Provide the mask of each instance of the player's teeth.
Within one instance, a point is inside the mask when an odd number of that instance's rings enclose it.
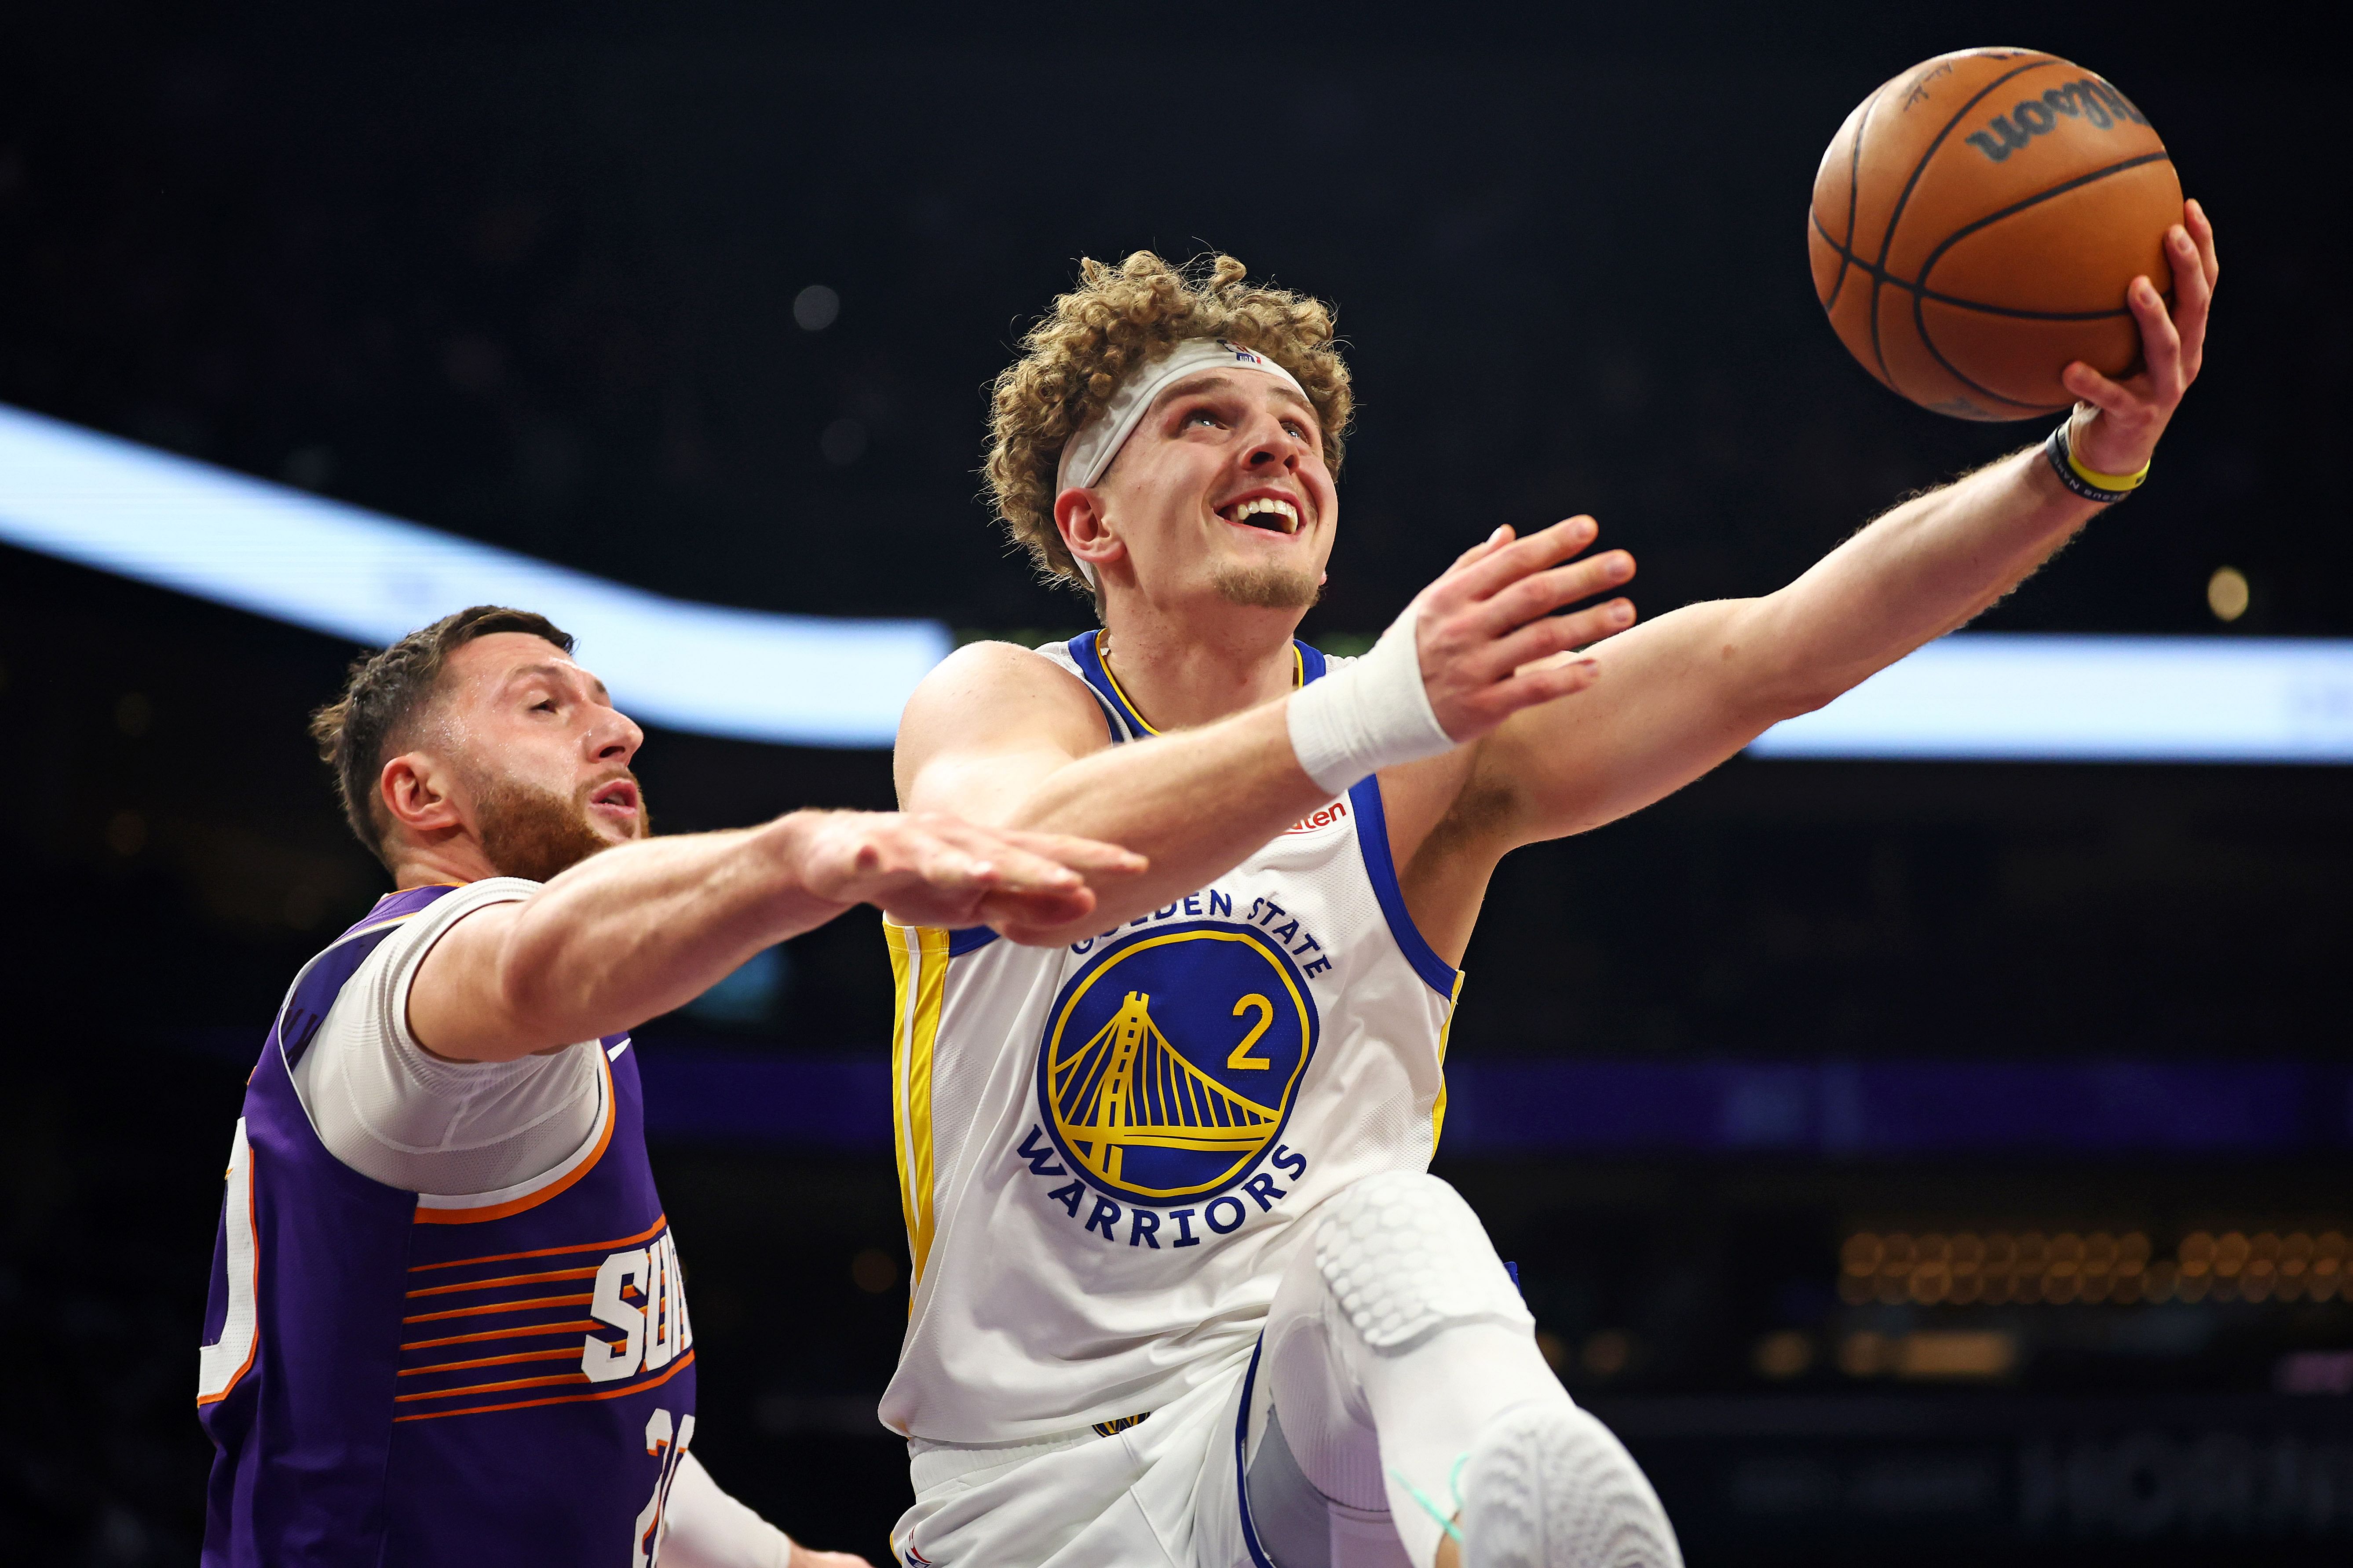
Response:
[[[1282,532],[1295,533],[1300,525],[1297,510],[1290,503],[1279,500],[1261,499],[1238,504],[1220,514],[1229,521],[1240,523],[1255,516],[1272,516],[1282,520]]]

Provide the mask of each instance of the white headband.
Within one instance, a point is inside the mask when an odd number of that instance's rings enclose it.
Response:
[[[1131,372],[1114,391],[1103,411],[1067,442],[1058,460],[1055,495],[1072,488],[1092,488],[1099,482],[1161,391],[1182,376],[1208,366],[1220,365],[1258,370],[1278,377],[1306,399],[1304,389],[1286,369],[1257,353],[1218,339],[1187,339]],[[1097,585],[1093,570],[1087,562],[1073,560],[1091,588]]]

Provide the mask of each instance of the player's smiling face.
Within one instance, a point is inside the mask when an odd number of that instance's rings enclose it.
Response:
[[[1111,534],[1122,543],[1139,586],[1151,601],[1166,604],[1203,595],[1260,608],[1303,610],[1317,595],[1331,549],[1337,506],[1335,486],[1323,456],[1320,426],[1312,405],[1277,376],[1255,371],[1209,369],[1180,380],[1159,395],[1094,491]]]
[[[451,653],[444,673],[443,717],[467,789],[471,824],[501,873],[543,879],[595,850],[648,836],[650,817],[629,764],[644,738],[639,726],[614,708],[602,682],[553,644],[526,633],[506,632],[480,637]]]

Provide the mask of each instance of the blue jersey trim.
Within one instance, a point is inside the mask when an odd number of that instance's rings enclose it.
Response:
[[[1081,633],[1064,645],[1104,713],[1112,744],[1115,745],[1131,737],[1123,731],[1123,726],[1137,734],[1149,734],[1153,732],[1124,700],[1103,661],[1097,646],[1100,631]]]
[[[1254,1568],[1276,1568],[1259,1539],[1251,1514],[1247,1485],[1246,1442],[1256,1373],[1263,1346],[1263,1334],[1255,1345],[1241,1392],[1234,1440],[1237,1472],[1237,1500],[1241,1534]]]
[[[1357,838],[1364,863],[1387,922],[1404,956],[1424,982],[1443,997],[1452,1000],[1458,972],[1437,955],[1414,924],[1403,900],[1393,863],[1377,775],[1366,777],[1347,793],[1356,814]]]
[[[1125,693],[1100,654],[1101,630],[1078,634],[1064,646],[1104,711],[1113,744],[1129,738],[1157,736],[1160,732],[1143,717]],[[1295,680],[1301,687],[1325,673],[1324,655],[1308,645],[1293,639]],[[1120,732],[1124,724],[1132,733],[1124,735]]]
[[[952,930],[949,933],[948,956],[953,959],[977,950],[997,940],[999,933],[986,926]]]

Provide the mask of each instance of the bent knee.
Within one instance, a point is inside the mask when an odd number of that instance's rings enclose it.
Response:
[[[1313,1235],[1312,1256],[1316,1274],[1347,1321],[1372,1349],[1390,1353],[1410,1349],[1441,1329],[1461,1323],[1493,1321],[1533,1330],[1533,1321],[1477,1215],[1451,1184],[1425,1173],[1392,1171],[1360,1179],[1331,1199]]]

